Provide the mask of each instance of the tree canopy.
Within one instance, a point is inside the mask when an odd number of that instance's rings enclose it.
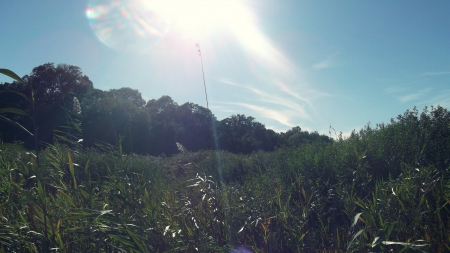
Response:
[[[240,114],[234,115],[219,121],[209,109],[193,103],[188,102],[180,105],[167,95],[146,102],[138,90],[127,87],[105,91],[95,89],[93,84],[87,76],[83,74],[79,67],[63,64],[47,63],[34,68],[30,74],[23,77],[27,85],[16,82],[0,84],[0,90],[13,90],[18,91],[30,97],[33,90],[36,103],[36,119],[40,143],[51,143],[55,129],[65,124],[67,120],[66,114],[73,106],[73,98],[77,97],[81,105],[82,134],[84,147],[95,147],[97,143],[106,143],[116,146],[121,145],[124,151],[141,154],[162,155],[171,155],[179,152],[176,143],[180,143],[189,151],[212,149],[214,140],[218,142],[219,148],[230,152],[248,154],[259,150],[272,151],[277,147],[286,146],[295,146],[316,141],[330,142],[331,139],[316,132],[310,133],[302,131],[300,127],[295,127],[285,133],[277,133],[267,128],[253,117]],[[0,124],[0,137],[2,141],[8,142],[21,141],[25,142],[25,146],[30,147],[32,140],[18,129],[2,124]],[[0,106],[19,108],[25,111],[30,111],[30,106],[23,100],[13,98],[14,94],[1,100]],[[26,127],[31,125],[26,117],[14,115]]]

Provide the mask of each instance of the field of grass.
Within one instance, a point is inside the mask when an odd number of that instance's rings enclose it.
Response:
[[[76,145],[64,145],[56,141],[39,153],[40,162],[30,153],[4,149],[0,153],[0,252],[368,252],[449,252],[450,245],[450,114],[446,109],[440,107],[419,113],[414,109],[399,116],[388,124],[369,125],[345,139],[331,131],[335,141],[330,143],[317,142],[289,148],[280,147],[273,152],[257,152],[246,156],[219,151],[184,152],[172,157],[157,157],[123,154],[120,149],[107,146],[97,149],[84,149]]]

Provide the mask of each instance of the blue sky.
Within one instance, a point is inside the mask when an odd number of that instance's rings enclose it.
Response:
[[[450,106],[450,1],[316,1],[160,0],[114,0],[44,1],[3,1],[0,11],[0,68],[9,68],[21,76],[31,73],[32,68],[48,62],[63,63],[79,66],[93,82],[95,87],[104,90],[123,87],[138,89],[146,100],[169,95],[179,104],[191,102],[206,106],[200,60],[195,44],[200,44],[210,108],[219,120],[235,114],[245,114],[277,131],[284,131],[299,125],[302,129],[327,134],[330,124],[338,132],[350,133],[353,129],[358,130],[370,121],[372,126],[389,120],[408,109],[433,105]],[[0,76],[0,82],[11,81],[5,76]]]

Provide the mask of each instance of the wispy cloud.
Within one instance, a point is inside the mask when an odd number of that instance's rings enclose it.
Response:
[[[443,71],[439,72],[425,72],[420,75],[422,76],[433,76],[446,75],[450,75],[450,71]]]
[[[220,79],[219,81],[225,84],[236,86],[252,91],[258,97],[255,97],[255,103],[269,103],[283,107],[292,110],[297,116],[301,118],[310,120],[310,116],[307,112],[304,106],[300,104],[285,97],[280,96],[271,94],[256,88],[239,84],[225,79]],[[252,109],[248,105],[247,108]],[[306,100],[307,104],[309,102]]]
[[[274,84],[275,84],[284,92],[295,98],[299,99],[305,102],[310,106],[312,106],[311,100],[316,99],[322,97],[328,97],[332,96],[331,94],[324,92],[303,88],[303,92],[305,95],[301,96],[298,92],[294,91],[287,85],[283,82],[275,79]]]
[[[305,102],[309,105],[311,105],[310,100],[305,96],[301,96],[297,93],[291,90],[284,82],[276,80],[274,82],[281,90],[298,99]]]
[[[440,105],[444,107],[450,107],[450,89],[437,91],[430,88],[423,89],[410,93],[411,88],[397,86],[393,86],[385,89],[388,94],[392,94],[397,97],[397,98],[402,104],[407,102],[416,100],[417,105],[433,105],[435,106]]]
[[[236,105],[239,106],[244,107],[251,110],[256,113],[257,113],[257,115],[262,117],[274,120],[282,124],[290,127],[294,127],[295,125],[290,122],[290,117],[288,117],[285,112],[284,114],[283,112],[252,104],[246,103],[230,102],[226,102],[222,104]]]
[[[386,93],[396,95],[398,100],[402,103],[405,103],[411,101],[416,100],[428,94],[431,90],[430,88],[427,88],[411,92],[411,88],[399,86],[392,86],[385,89],[384,89]]]
[[[265,92],[259,90],[255,88],[239,84],[235,82],[231,81],[230,80],[221,78],[222,79],[218,79],[218,81],[224,84],[233,85],[231,86],[236,86],[247,89],[252,91],[258,95],[265,95]]]
[[[450,107],[450,89],[446,89],[448,90],[443,90],[438,92],[440,93],[423,102],[423,104],[427,105],[431,105],[435,106],[439,105],[448,108]]]
[[[430,88],[426,88],[418,91],[417,92],[402,96],[399,97],[399,100],[403,103],[413,100],[415,100],[419,98],[424,96],[425,95],[430,92],[431,89]]]
[[[424,94],[417,93],[413,93],[415,94],[411,94],[399,97],[399,100],[403,103],[413,100],[414,100],[423,95]]]
[[[313,69],[318,70],[335,67],[337,66],[336,62],[332,59],[339,53],[336,53],[330,56],[326,59],[325,60],[315,64],[312,67]]]

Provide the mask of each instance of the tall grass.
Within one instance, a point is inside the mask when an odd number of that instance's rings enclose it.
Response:
[[[297,147],[281,148],[271,152],[257,152],[250,155],[239,155],[218,151],[183,152],[168,158],[123,154],[121,146],[99,145],[99,149],[83,149],[76,140],[75,131],[67,135],[63,131],[39,155],[40,165],[35,154],[2,148],[0,159],[0,252],[239,252],[245,249],[252,252],[416,252],[445,252],[450,250],[450,212],[450,174],[450,116],[446,109],[439,107],[419,113],[415,110],[409,111],[386,124],[379,124],[373,129],[369,125],[345,139],[337,138],[332,144],[310,143]],[[68,126],[77,126],[76,115],[68,117]],[[220,154],[220,169],[215,157]]]

